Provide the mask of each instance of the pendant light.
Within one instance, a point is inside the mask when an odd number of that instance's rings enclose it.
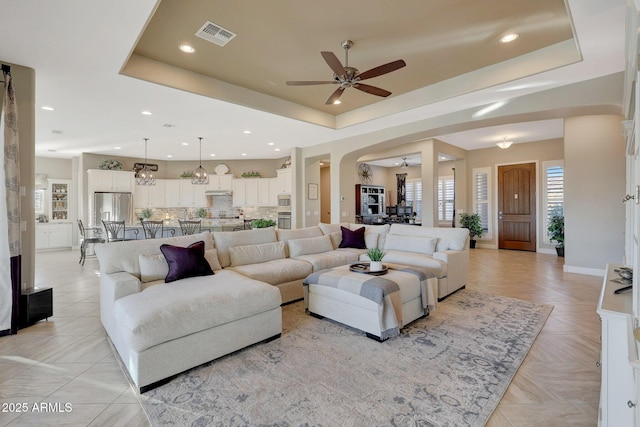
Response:
[[[151,186],[156,184],[155,179],[149,167],[147,160],[147,152],[148,138],[144,138],[145,144],[145,160],[143,168],[140,170],[136,176],[136,185]]]
[[[406,160],[408,158],[404,157],[403,156],[403,161],[401,165],[400,166],[401,169],[406,169],[410,166],[409,165]]]
[[[209,177],[206,171],[201,164],[201,159],[202,137],[199,137],[200,148],[199,163],[199,167],[194,170],[192,180],[192,184],[201,185],[208,184],[209,180]]]

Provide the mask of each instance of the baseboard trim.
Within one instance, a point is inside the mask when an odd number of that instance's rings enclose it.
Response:
[[[582,267],[568,265],[564,264],[563,271],[569,273],[574,273],[587,275],[594,276],[604,277],[605,273],[605,269],[598,269]]]

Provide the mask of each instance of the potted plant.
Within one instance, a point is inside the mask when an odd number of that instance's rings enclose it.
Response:
[[[149,220],[153,215],[153,213],[152,209],[148,208],[143,208],[140,213],[140,217],[145,220]]]
[[[483,231],[480,215],[477,213],[470,214],[466,213],[461,213],[460,223],[462,228],[466,228],[469,230],[470,240],[470,248],[475,248],[476,244],[475,237],[482,237]]]
[[[564,216],[556,214],[552,216],[548,226],[548,231],[549,237],[551,242],[556,242],[556,251],[558,256],[564,257]]]
[[[122,170],[123,164],[122,162],[116,159],[104,159],[99,165],[99,169],[106,170]]]
[[[196,211],[196,216],[199,218],[204,219],[208,217],[208,210],[205,208],[198,208]]]
[[[374,272],[383,270],[382,260],[385,254],[382,250],[377,247],[367,249],[367,255],[370,260],[370,271]]]
[[[251,227],[254,228],[265,228],[272,227],[276,225],[276,221],[269,219],[253,219],[251,223]]]

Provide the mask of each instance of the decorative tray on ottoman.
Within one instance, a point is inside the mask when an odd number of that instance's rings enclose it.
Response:
[[[378,271],[370,271],[370,262],[361,262],[359,263],[355,263],[350,265],[350,271],[359,273],[363,273],[373,275],[385,275],[388,271],[388,267],[384,265],[382,266],[382,270]]]

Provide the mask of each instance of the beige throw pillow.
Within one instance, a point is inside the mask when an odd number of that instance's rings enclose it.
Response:
[[[229,253],[231,264],[231,266],[237,266],[260,263],[277,259],[281,259],[285,258],[285,242],[273,242],[267,243],[253,245],[234,246],[229,248]]]
[[[333,247],[330,235],[325,235],[323,236],[306,238],[302,239],[294,239],[288,241],[289,253],[292,258],[303,255],[332,251]]]

